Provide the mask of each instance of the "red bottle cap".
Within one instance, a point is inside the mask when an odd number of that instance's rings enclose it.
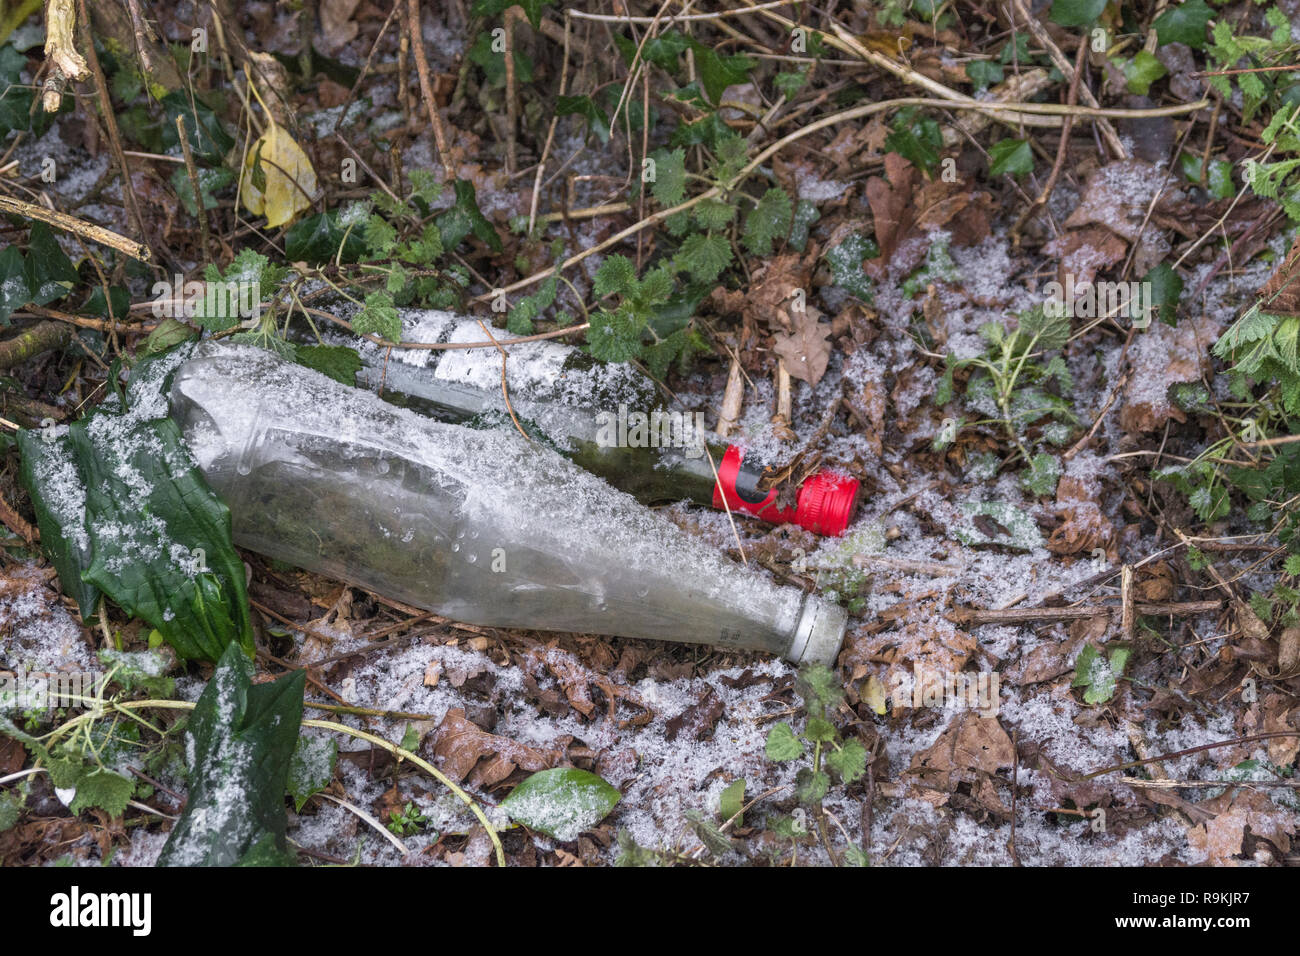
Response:
[[[843,534],[851,520],[856,507],[859,484],[858,479],[832,472],[819,472],[809,476],[799,488],[795,507],[782,509],[776,505],[778,492],[774,489],[752,500],[741,496],[737,484],[744,452],[740,446],[729,446],[717,468],[718,480],[715,484],[712,505],[719,510],[729,506],[730,510],[747,513],[773,523],[794,523],[817,534],[835,536]]]
[[[796,508],[795,523],[817,534],[832,536],[842,535],[847,528],[855,512],[860,484],[857,479],[833,472],[823,471],[809,476],[799,489]]]

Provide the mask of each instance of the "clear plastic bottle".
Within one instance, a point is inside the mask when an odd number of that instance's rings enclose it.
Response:
[[[425,418],[254,347],[207,342],[173,376],[171,408],[202,471],[232,512],[235,543],[256,552],[363,586],[421,608],[479,625],[593,633],[763,650],[796,661],[832,662],[847,626],[844,609],[736,564],[560,455],[509,430],[468,428]]]
[[[575,347],[555,341],[534,341],[510,345],[506,352],[506,378],[512,409],[506,407],[502,389],[502,354],[497,348],[411,349],[381,347],[370,341],[326,334],[329,342],[357,348],[363,362],[356,383],[378,392],[388,401],[445,421],[476,424],[489,419],[510,428],[510,410],[570,459],[647,504],[683,500],[722,509],[747,513],[773,523],[794,523],[818,534],[841,535],[856,510],[859,481],[830,470],[809,475],[797,490],[792,507],[779,507],[777,489],[760,489],[764,466],[738,446],[704,430],[703,415],[669,411],[653,381],[631,365],[600,363]],[[437,310],[409,311],[403,325],[403,341],[462,346],[488,340],[480,321]],[[515,337],[494,328],[491,335],[503,343]],[[304,342],[315,338],[297,328]]]

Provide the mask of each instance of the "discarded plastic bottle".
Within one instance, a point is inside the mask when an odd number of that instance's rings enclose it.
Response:
[[[726,506],[774,523],[794,523],[821,535],[841,535],[857,509],[858,480],[828,470],[812,474],[800,485],[794,507],[779,507],[777,489],[761,490],[762,465],[744,461],[744,449],[706,431],[702,413],[668,411],[654,383],[630,365],[600,363],[577,349],[552,340],[528,342],[507,347],[506,381],[511,407],[507,408],[502,390],[502,353],[495,347],[445,350],[386,348],[362,339],[359,349],[363,364],[356,383],[379,392],[388,401],[446,421],[475,424],[491,419],[508,425],[511,409],[526,427],[532,426],[562,454],[647,504],[683,499],[720,509]],[[443,311],[422,311],[406,321],[403,336],[407,342],[462,344],[489,340],[480,322]],[[503,344],[513,337],[493,328],[490,334]]]
[[[235,543],[256,552],[347,581],[458,620],[489,626],[569,631],[763,650],[796,661],[833,662],[848,619],[842,608],[743,568],[550,449],[506,429],[472,429],[420,416],[255,347],[207,342],[176,372],[171,389],[171,409],[202,472],[232,513]]]

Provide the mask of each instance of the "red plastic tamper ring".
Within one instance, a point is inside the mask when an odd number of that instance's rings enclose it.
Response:
[[[855,512],[860,484],[857,479],[830,471],[822,471],[808,477],[798,491],[795,520],[798,525],[817,534],[832,536],[842,535],[847,528]]]

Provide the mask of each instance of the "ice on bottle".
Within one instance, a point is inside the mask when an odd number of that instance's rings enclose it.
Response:
[[[512,342],[515,337],[497,329],[490,334],[505,347],[504,373],[512,407],[507,409],[502,388],[503,357],[477,320],[438,310],[408,311],[401,337],[407,342],[438,344],[440,349],[388,348],[369,341],[327,333],[327,342],[357,347],[362,361],[356,383],[380,393],[387,400],[448,422],[511,426],[510,411],[567,457],[645,503],[682,500],[748,514],[776,523],[795,523],[817,534],[840,535],[848,527],[857,505],[859,481],[829,469],[805,477],[789,507],[779,506],[777,489],[763,489],[764,465],[742,447],[706,431],[702,414],[670,410],[653,381],[630,364],[599,362],[575,347],[551,340]]]
[[[172,379],[171,406],[200,469],[231,510],[235,543],[255,552],[355,584],[457,620],[487,626],[569,631],[763,650],[796,661],[833,662],[843,638],[847,617],[842,608],[741,566],[553,451],[510,430],[468,428],[415,414],[253,346],[203,343]]]

